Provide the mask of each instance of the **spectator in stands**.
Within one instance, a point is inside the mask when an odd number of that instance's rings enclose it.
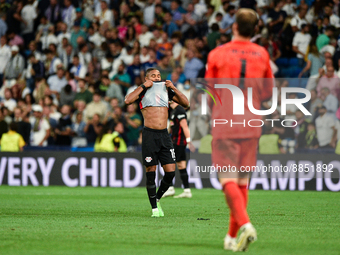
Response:
[[[340,29],[340,20],[339,16],[338,16],[334,13],[333,12],[333,11],[330,5],[326,5],[324,9],[324,13],[326,17],[327,15],[329,18],[330,25],[331,25],[338,29],[339,27]]]
[[[33,146],[47,146],[47,140],[50,135],[50,126],[47,120],[43,118],[42,108],[41,106],[36,104],[32,106],[33,115],[34,115],[30,120],[31,125],[32,129],[31,144]]]
[[[47,79],[47,84],[49,85],[50,93],[55,96],[58,96],[63,88],[67,85],[67,81],[64,75],[65,73],[64,68],[62,67],[58,67],[56,74],[51,76]]]
[[[150,40],[155,37],[154,36],[153,33],[149,31],[149,29],[147,25],[143,24],[141,29],[141,33],[138,37],[139,41],[141,47],[145,46],[149,46]]]
[[[102,0],[100,4],[101,10],[94,15],[96,15],[96,19],[100,24],[101,25],[106,28],[110,28],[114,26],[114,16],[112,10],[111,11],[108,7],[108,3],[104,0]]]
[[[316,132],[315,125],[314,123],[309,123],[307,127],[307,133],[305,137],[305,148],[310,149],[317,149],[319,147],[318,140]]]
[[[62,105],[73,105],[74,100],[76,92],[72,91],[72,88],[70,84],[68,84],[61,90],[60,95],[59,104]]]
[[[227,12],[223,17],[220,32],[223,33],[229,34],[233,31],[231,29],[232,25],[235,21],[235,15],[236,11],[235,6],[231,5],[229,5],[226,12]]]
[[[164,15],[163,20],[164,18],[164,23],[162,29],[163,27],[163,31],[165,31],[170,38],[174,32],[179,30],[176,24],[172,21],[172,17],[170,12],[166,12]]]
[[[107,109],[107,104],[101,100],[101,97],[100,92],[96,91],[93,95],[93,100],[91,103],[87,104],[86,109],[85,121],[87,122],[93,118],[94,114],[96,114],[103,117],[106,115]]]
[[[335,121],[333,117],[331,115],[327,114],[327,110],[325,106],[323,106],[319,108],[319,116],[316,120],[316,130],[319,144],[320,148],[334,148],[336,144],[337,138],[337,131],[335,127]]]
[[[74,49],[78,49],[79,42],[79,38],[81,40],[85,40],[86,36],[87,37],[86,33],[82,30],[80,28],[80,21],[75,21],[74,24],[72,34],[71,32],[70,42]]]
[[[301,72],[300,71],[299,78],[300,78],[306,73],[309,71],[310,75],[308,76],[314,76],[319,74],[319,69],[323,67],[325,60],[324,56],[321,54],[319,52],[316,45],[312,43],[309,47],[309,52],[308,57],[307,64]]]
[[[61,60],[55,55],[56,53],[49,49],[46,53],[46,61],[48,64],[46,69],[47,69],[48,76],[49,75],[54,75],[57,71],[58,67],[63,67]]]
[[[73,58],[72,67],[70,68],[70,72],[74,75],[77,80],[82,79],[84,79],[86,75],[87,71],[87,70],[86,66],[81,64],[78,55],[74,55]]]
[[[55,130],[56,138],[56,145],[66,146],[70,146],[71,144],[71,140],[72,128],[71,130],[72,123],[70,113],[71,115],[71,109],[69,105],[63,105],[60,111],[62,115],[63,116],[59,119],[58,124]]]
[[[302,69],[304,67],[305,63],[304,59],[308,49],[308,47],[312,38],[310,34],[308,33],[309,31],[309,26],[306,24],[302,24],[301,27],[301,32],[297,32],[294,37],[292,47],[293,45],[293,50],[296,54],[297,52],[297,57],[299,60],[299,65]]]
[[[308,129],[308,124],[310,123],[309,121],[302,112],[301,110],[297,110],[295,113],[297,124],[295,128],[294,129],[296,136],[297,144],[297,148],[305,148],[306,144],[306,140],[305,140]]]
[[[284,1],[282,0],[275,0],[274,3],[275,8],[270,11],[268,16],[270,20],[268,20],[269,26],[270,31],[275,34],[279,33],[282,29],[284,24],[284,22],[287,16],[286,12],[283,10],[282,9],[283,5],[284,7]]]
[[[140,127],[142,123],[141,116],[136,112],[137,108],[137,104],[134,103],[127,106],[127,114],[125,115],[126,125],[127,133],[126,131],[127,139],[127,145],[130,146],[132,145],[133,146],[138,144],[139,131],[139,127]]]
[[[298,32],[298,31],[303,29],[302,26],[304,25],[308,25],[308,23],[306,19],[305,19],[308,9],[308,5],[305,4],[301,4],[298,9],[299,10],[298,14],[297,14],[291,19],[290,24],[292,28],[293,32]]]
[[[98,135],[100,134],[103,127],[102,123],[100,121],[101,117],[99,114],[95,113],[92,118],[88,118],[88,119],[84,128],[85,135],[89,146],[93,146],[95,142]]]
[[[84,79],[80,79],[79,81],[78,79],[78,85],[79,91],[80,92],[76,93],[74,100],[74,107],[78,108],[77,107],[77,105],[79,101],[83,101],[87,104],[91,102],[92,100],[93,95],[92,94],[86,87],[86,84]]]
[[[325,46],[329,44],[330,40],[331,37],[333,36],[335,29],[333,26],[328,26],[325,30],[325,32],[317,37],[316,44],[319,51]]]
[[[198,77],[198,74],[199,72],[204,66],[201,60],[196,57],[195,58],[195,54],[194,50],[190,49],[188,49],[187,54],[187,60],[184,67],[184,73],[187,79],[196,78]]]
[[[17,131],[23,138],[27,146],[28,144],[29,146],[30,138],[31,124],[27,120],[27,116],[21,108],[16,107],[14,110],[14,114],[13,123],[14,121],[17,125]]]
[[[4,72],[7,64],[10,60],[11,58],[11,49],[7,44],[7,37],[3,35],[0,39],[0,89],[2,86],[4,76]]]
[[[211,27],[211,33],[208,34],[207,39],[208,45],[210,50],[214,49],[217,45],[217,40],[221,39],[220,38],[219,25],[217,23],[213,23]]]
[[[11,53],[12,55],[5,68],[4,75],[6,82],[10,83],[15,84],[17,80],[21,77],[24,70],[25,62],[24,58],[23,58],[19,52],[19,47],[15,45],[11,47]]]
[[[339,103],[338,104],[338,99],[333,95],[330,93],[330,89],[326,87],[325,87],[321,89],[321,94],[320,98],[323,102],[323,106],[325,106],[329,115],[331,115],[336,119],[335,113],[337,112]]]
[[[128,89],[131,85],[131,78],[127,72],[125,70],[125,65],[123,62],[119,65],[117,74],[112,77],[112,80],[117,84],[119,84],[124,95]],[[138,77],[137,75],[136,77]]]
[[[76,116],[76,121],[72,123],[72,124],[71,128],[74,135],[78,137],[85,137],[85,134],[84,129],[86,125],[86,124],[83,120],[83,116],[82,112],[78,112],[75,116]]]
[[[330,90],[331,94],[335,96],[337,98],[339,98],[340,86],[340,79],[334,72],[334,67],[332,66],[328,66],[325,74],[319,80],[317,87],[318,96],[321,97],[321,89],[323,88],[327,88]]]
[[[317,91],[314,89],[313,89],[309,92],[311,92],[311,99],[308,103],[308,107],[307,108],[311,114],[311,116],[307,116],[307,117],[310,121],[314,121],[318,113],[318,108],[322,106],[323,103],[321,99],[317,97]]]
[[[136,54],[134,57],[133,62],[127,69],[127,73],[130,77],[130,85],[133,85],[136,76],[140,76],[141,75],[142,65],[140,62],[140,59],[139,54]]]
[[[18,103],[13,99],[11,90],[8,88],[6,88],[4,92],[4,97],[1,101],[0,106],[3,107],[3,106],[7,108],[10,112],[11,114]]]

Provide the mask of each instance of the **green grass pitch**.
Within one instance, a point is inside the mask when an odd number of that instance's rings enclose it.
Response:
[[[228,211],[221,191],[209,189],[193,190],[193,199],[182,199],[166,198],[162,199],[162,206],[165,213],[165,218],[150,218],[151,212],[145,188],[126,189],[120,188],[100,188],[36,187],[16,187],[0,186],[0,254],[124,254],[155,254],[159,255],[174,254],[196,255],[207,254],[234,254],[232,251],[223,251],[223,239],[226,233],[228,224]],[[258,232],[258,241],[251,245],[247,254],[340,254],[340,194],[328,192],[250,191],[248,210],[252,221]],[[202,218],[210,220],[197,220]]]

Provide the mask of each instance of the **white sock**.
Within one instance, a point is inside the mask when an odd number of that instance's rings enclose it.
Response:
[[[190,188],[186,188],[185,190],[184,188],[184,192],[191,192]]]
[[[154,208],[153,207],[152,212],[158,211],[158,208]]]
[[[241,230],[243,230],[243,229],[251,227],[253,225],[249,222],[245,224],[240,227]]]
[[[236,240],[236,236],[235,238],[230,236],[231,235],[227,234],[226,237],[227,238],[231,240],[232,241]]]

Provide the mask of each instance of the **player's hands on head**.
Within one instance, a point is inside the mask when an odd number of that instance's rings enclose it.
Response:
[[[149,88],[153,86],[153,81],[149,80],[146,80],[146,82],[144,82],[144,86],[147,88]]]
[[[165,83],[166,87],[170,88],[174,88],[174,87],[173,83],[169,80],[166,80]]]

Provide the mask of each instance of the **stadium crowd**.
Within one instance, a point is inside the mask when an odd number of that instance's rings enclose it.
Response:
[[[29,146],[93,146],[97,137],[107,132],[117,131],[129,150],[135,150],[140,144],[140,132],[143,122],[138,106],[134,104],[128,106],[124,105],[124,97],[144,81],[144,74],[147,68],[156,67],[161,72],[162,80],[168,79],[189,98],[191,91],[192,97],[190,113],[191,138],[195,141],[206,140],[211,126],[206,116],[200,116],[199,90],[189,80],[193,78],[204,77],[207,55],[212,49],[231,40],[232,36],[231,27],[235,20],[235,14],[238,8],[252,8],[258,13],[259,19],[258,27],[252,40],[266,48],[271,58],[272,69],[277,79],[277,87],[307,87],[313,96],[306,106],[314,115],[305,117],[294,105],[287,109],[288,116],[280,116],[280,111],[275,111],[270,118],[285,118],[297,120],[298,125],[293,128],[263,126],[262,144],[278,153],[292,153],[297,149],[335,148],[340,136],[340,111],[339,107],[340,91],[340,39],[340,0],[334,0],[182,0],[169,1],[151,0],[82,0],[30,0],[22,1],[0,0],[0,136],[7,132],[11,121],[18,124],[13,126]],[[290,98],[300,97],[300,94],[289,94]],[[270,102],[262,106],[270,109]],[[262,146],[262,154],[267,152]]]

